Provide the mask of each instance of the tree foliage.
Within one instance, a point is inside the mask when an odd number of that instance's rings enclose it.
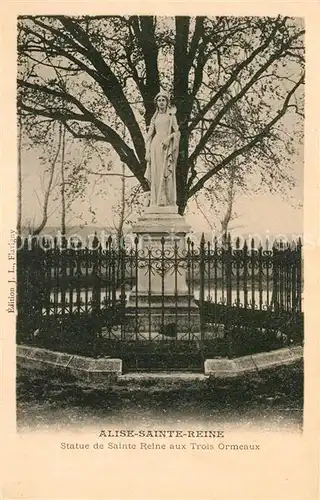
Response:
[[[27,16],[19,18],[18,41],[19,68],[18,83],[18,111],[29,119],[30,124],[45,124],[52,121],[60,121],[72,136],[81,141],[102,142],[113,148],[138,180],[145,191],[149,188],[144,176],[146,167],[144,136],[154,110],[153,99],[161,87],[170,92],[177,109],[177,117],[181,133],[180,147],[177,168],[177,191],[179,210],[183,213],[189,199],[206,186],[213,177],[224,172],[237,158],[241,161],[249,157],[248,168],[260,170],[264,182],[279,185],[283,180],[283,163],[294,150],[296,137],[286,135],[287,125],[290,120],[290,130],[302,134],[304,66],[304,29],[301,20],[285,17],[183,17],[167,18],[150,16],[40,17]]]

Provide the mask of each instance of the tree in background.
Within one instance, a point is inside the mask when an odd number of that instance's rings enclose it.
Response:
[[[141,187],[132,174],[128,173],[126,165],[113,158],[105,145],[97,145],[90,141],[80,142],[72,137],[69,133],[61,124],[52,122],[52,126],[46,129],[24,126],[24,139],[22,144],[22,117],[20,115],[18,133],[18,158],[19,172],[18,205],[20,217],[17,231],[21,234],[21,228],[27,229],[30,234],[39,234],[47,227],[51,215],[60,217],[60,226],[56,228],[65,236],[73,230],[71,222],[75,216],[82,221],[80,227],[96,223],[95,200],[99,197],[108,201],[109,211],[105,211],[105,225],[108,229],[117,234],[119,241],[123,234],[124,226],[132,224],[140,213],[145,200],[145,196]],[[33,187],[33,196],[38,200],[38,207],[29,220],[23,209],[22,194],[24,184],[23,173],[24,149],[32,149],[37,152],[38,167],[36,171],[40,187]],[[80,214],[73,207],[74,201],[89,202],[88,212]],[[110,211],[110,198],[114,200]]]
[[[30,143],[28,139],[28,124],[19,119],[18,130],[18,146],[19,150],[18,157],[18,211],[17,230],[20,235],[23,227],[28,229],[29,233],[35,235],[39,235],[46,226],[49,218],[57,207],[53,206],[52,202],[55,198],[55,194],[58,184],[60,184],[58,168],[59,162],[61,163],[61,155],[63,136],[63,127],[61,123],[51,123],[42,137],[35,135],[32,143],[37,145],[39,149],[42,145],[44,149],[43,154],[39,153],[39,175],[41,188],[40,191],[34,188],[33,195],[38,200],[38,208],[37,213],[33,215],[31,219],[26,218],[23,213],[23,147],[30,148]],[[22,136],[24,133],[24,138],[22,147]]]
[[[29,62],[33,64],[32,72],[25,78],[18,74],[18,111],[35,122],[46,120],[60,122],[75,139],[107,144],[111,147],[140,183],[144,190],[149,190],[144,175],[146,167],[144,135],[154,110],[153,99],[162,86],[167,90],[171,90],[181,134],[180,148],[177,169],[177,194],[180,215],[184,213],[188,201],[207,186],[210,181],[233,165],[235,160],[251,157],[246,167],[259,173],[263,182],[271,186],[281,181],[286,162],[290,161],[285,151],[294,151],[296,133],[301,133],[303,113],[304,51],[303,39],[304,30],[300,20],[286,17],[198,17],[110,16],[78,17],[56,16],[28,16],[19,18],[18,47],[20,73]],[[238,113],[237,123],[231,123],[234,113]],[[290,117],[290,137],[285,135]],[[126,139],[121,135],[124,127],[126,131]]]
[[[256,158],[251,156],[251,150],[231,161],[229,165],[216,174],[195,196],[196,206],[208,224],[211,230],[226,235],[228,231],[238,228],[239,224],[230,228],[229,224],[240,216],[234,211],[234,205],[239,198],[246,194],[263,194],[269,192],[281,194],[286,200],[290,199],[290,192],[295,185],[295,179],[292,173],[292,159],[296,150],[303,142],[302,130],[296,135],[294,147],[292,143],[294,138],[279,135],[277,139],[278,151],[268,147],[261,146],[259,153],[263,168],[258,168],[258,162]],[[231,140],[235,147],[241,146],[241,141],[250,134],[250,123],[253,117],[249,114],[246,121],[242,121],[240,106],[236,103],[224,122],[229,131],[227,138],[222,134],[218,142],[226,147]],[[214,167],[215,157],[219,152],[214,151],[209,140],[208,144],[203,153],[205,163]],[[229,94],[233,97],[240,90],[237,88]],[[271,169],[268,173],[265,168]],[[219,220],[220,227],[216,226]],[[247,192],[250,185],[250,193]]]
[[[17,208],[17,233],[21,235],[22,223],[22,167],[22,146],[23,136],[22,119],[21,115],[18,115],[18,185]]]
[[[196,208],[206,221],[211,230],[221,236],[239,227],[239,225],[230,227],[230,223],[235,221],[239,216],[234,210],[235,203],[244,191],[241,188],[237,183],[240,168],[236,159],[218,184],[218,182],[211,182],[208,187],[195,195]]]

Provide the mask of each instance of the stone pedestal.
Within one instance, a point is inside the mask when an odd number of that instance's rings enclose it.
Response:
[[[144,214],[132,229],[139,239],[139,260],[137,285],[132,291],[128,300],[126,317],[130,319],[127,325],[128,332],[134,333],[137,338],[169,338],[188,339],[200,337],[200,322],[199,311],[192,294],[192,283],[187,283],[186,236],[190,229],[184,218],[178,214],[178,207],[165,207],[151,206],[146,209]],[[164,244],[161,242],[164,237]]]

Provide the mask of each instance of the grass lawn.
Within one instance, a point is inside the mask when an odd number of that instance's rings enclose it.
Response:
[[[165,423],[169,424],[202,423],[210,425],[237,426],[242,429],[249,430],[258,426],[261,431],[276,430],[301,431],[303,418],[303,367],[301,363],[268,372],[262,378],[257,375],[252,375],[229,381],[188,380],[169,378],[164,380],[139,378],[130,381],[123,379],[118,381],[110,388],[102,386],[90,387],[76,382],[71,378],[46,375],[39,372],[19,369],[17,375],[17,421],[19,430],[42,429],[67,429],[87,426],[123,425],[134,422],[139,426]]]

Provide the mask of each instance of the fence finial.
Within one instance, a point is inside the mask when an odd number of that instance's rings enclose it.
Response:
[[[100,242],[97,236],[97,232],[95,230],[94,237],[92,243],[92,245],[93,249],[97,249],[100,243]]]

